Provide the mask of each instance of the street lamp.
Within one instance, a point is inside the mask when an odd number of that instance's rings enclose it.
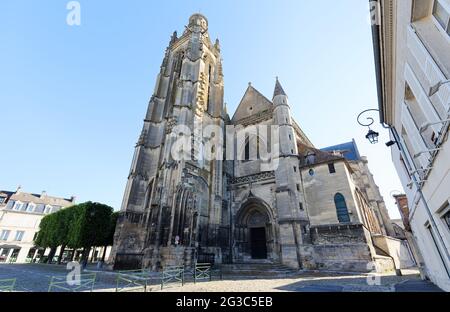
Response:
[[[375,121],[372,117],[367,117],[366,119],[370,122],[363,123],[360,121],[360,117],[365,113],[371,111],[375,111],[379,112],[379,110],[377,109],[367,109],[359,114],[357,118],[357,121],[361,126],[368,127],[369,130],[366,136],[366,137],[372,145],[373,144],[379,143],[378,142],[379,133],[372,130],[370,127]]]
[[[371,144],[375,144],[379,142],[378,141],[379,133],[374,131],[369,128],[369,131],[367,135],[366,136],[366,137],[369,141]]]

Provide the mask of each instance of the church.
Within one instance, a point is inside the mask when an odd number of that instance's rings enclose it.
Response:
[[[196,262],[213,262],[217,264],[262,263],[280,264],[295,269],[310,269],[364,272],[383,269],[390,258],[383,254],[375,243],[393,234],[393,229],[384,202],[368,168],[366,158],[360,156],[354,141],[341,145],[324,149],[317,149],[291,115],[291,103],[280,81],[276,78],[273,96],[270,100],[250,84],[231,118],[224,104],[224,78],[219,40],[212,41],[208,33],[208,21],[202,14],[193,14],[182,35],[174,33],[166,50],[144,121],[143,128],[135,148],[109,262],[116,269],[149,268],[155,270],[171,265],[191,265]],[[209,153],[215,157],[203,157]]]

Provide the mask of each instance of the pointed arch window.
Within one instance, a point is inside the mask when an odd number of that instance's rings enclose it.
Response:
[[[338,220],[341,223],[350,222],[350,218],[347,207],[346,203],[345,198],[341,193],[337,193],[334,197],[334,200],[336,208]]]
[[[250,142],[248,138],[246,140],[245,147],[244,156],[244,160],[248,161],[249,159],[250,161]]]
[[[250,154],[250,143],[251,145],[250,139],[251,138],[247,137],[245,143],[244,156],[244,160],[247,161],[251,160],[255,160],[255,159],[251,159]],[[260,158],[260,138],[261,137],[257,136],[256,139],[256,159],[258,159]],[[253,153],[252,158],[254,158],[255,156]],[[255,147],[253,144],[253,148],[255,148]],[[254,144],[255,144],[255,142],[253,143]],[[254,149],[253,152],[254,154]]]

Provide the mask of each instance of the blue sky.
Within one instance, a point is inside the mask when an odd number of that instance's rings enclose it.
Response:
[[[0,110],[1,114],[0,131],[0,189],[14,190],[19,184],[28,192],[46,191],[51,195],[68,197],[75,194],[79,201],[100,201],[119,210],[133,152],[164,52],[173,31],[182,32],[191,14],[199,11],[208,17],[211,39],[220,38],[225,78],[225,100],[228,104],[229,114],[233,113],[249,82],[270,99],[273,91],[275,76],[279,77],[290,99],[294,116],[316,147],[323,147],[356,139],[361,153],[369,158],[369,164],[393,217],[399,216],[389,192],[402,189],[390,158],[390,151],[383,144],[371,145],[363,138],[367,131],[356,123],[356,115],[365,108],[377,108],[371,36],[367,1],[356,0],[322,1],[296,0],[241,0],[213,1],[187,0],[163,1],[131,0],[127,1],[81,0],[81,26],[67,26],[66,0],[41,1],[3,0],[0,4]],[[388,134],[377,124],[374,129],[382,133],[381,144],[388,140]]]

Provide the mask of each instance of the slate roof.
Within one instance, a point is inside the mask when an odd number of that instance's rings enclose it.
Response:
[[[11,200],[18,201],[26,203],[27,202],[32,202],[36,204],[40,204],[65,207],[73,205],[75,203],[70,199],[56,197],[40,194],[27,193],[22,191],[18,192],[4,191],[0,189],[0,196],[3,194],[9,195],[7,197],[7,201]]]
[[[356,161],[361,159],[355,140],[353,139],[352,141],[332,146],[323,148],[320,150],[330,152],[334,151],[338,151],[342,153],[346,159],[352,161]]]
[[[304,166],[312,166],[320,164],[334,161],[345,160],[345,158],[339,155],[337,155],[331,152],[325,151],[308,146],[300,142],[299,141],[297,145],[299,154],[301,157],[301,165]],[[312,163],[308,163],[307,165],[305,157],[308,153],[314,153],[315,155],[315,161]]]
[[[274,98],[278,95],[286,95],[286,94],[280,83],[278,79],[278,78],[277,76],[276,81],[274,92],[273,98]]]

